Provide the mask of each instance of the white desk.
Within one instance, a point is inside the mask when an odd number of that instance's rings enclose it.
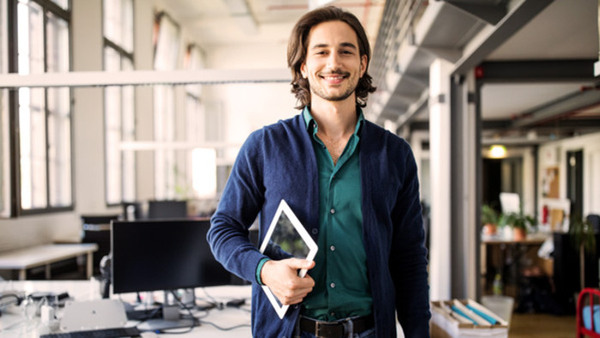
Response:
[[[48,244],[4,252],[0,253],[0,269],[5,270],[19,270],[19,280],[26,280],[26,270],[30,268],[41,266],[45,266],[46,279],[50,279],[51,275],[50,268],[50,264],[56,262],[83,255],[87,255],[86,270],[88,280],[92,276],[93,270],[93,260],[92,254],[99,249],[97,244]]]
[[[208,312],[198,312],[193,314],[200,319],[202,325],[185,334],[163,334],[157,335],[151,332],[142,333],[144,338],[155,337],[216,337],[223,338],[252,337],[250,325],[251,318],[250,307],[251,286],[222,286],[218,287],[211,287],[195,290],[196,298],[205,298],[207,295],[222,303],[235,298],[246,298],[246,304],[240,308],[233,308],[213,309]],[[6,291],[10,290],[23,291],[27,294],[34,292],[51,292],[58,293],[66,291],[77,301],[91,300],[100,298],[98,282],[90,281],[10,281],[0,282],[0,291]],[[31,320],[27,320],[22,309],[13,305],[0,316],[0,338],[9,337],[37,337],[41,334],[48,333],[48,329],[40,323],[40,318],[36,317]],[[121,295],[113,295],[113,298],[133,303],[135,299],[136,294],[125,294]],[[240,325],[246,325],[241,327],[227,331],[220,330],[208,323],[212,323],[224,328],[228,328]],[[155,298],[160,302],[163,292],[154,292]],[[60,309],[56,316],[61,319],[62,313]],[[130,323],[135,326],[135,321]]]

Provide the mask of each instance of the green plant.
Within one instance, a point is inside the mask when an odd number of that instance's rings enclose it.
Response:
[[[506,215],[505,224],[509,225],[514,228],[523,229],[527,234],[531,228],[535,229],[537,226],[537,220],[529,215],[525,215],[521,209],[519,213],[511,213]]]
[[[482,204],[481,215],[481,220],[482,224],[498,224],[498,214],[490,205],[484,204],[483,206]]]
[[[580,259],[580,283],[581,291],[585,286],[585,259],[586,253],[589,255],[594,255],[596,250],[596,240],[593,228],[590,224],[579,215],[574,215],[571,219],[569,225],[569,234],[574,247],[579,251]]]

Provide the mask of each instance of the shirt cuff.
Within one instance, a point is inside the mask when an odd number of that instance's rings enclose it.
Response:
[[[261,277],[261,272],[263,265],[270,259],[268,258],[262,258],[259,262],[256,269],[256,280],[259,285],[266,285],[262,282]]]

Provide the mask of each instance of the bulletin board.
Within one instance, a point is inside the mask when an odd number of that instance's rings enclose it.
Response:
[[[559,168],[555,166],[551,167],[545,168],[542,185],[542,193],[543,197],[548,198],[559,198]]]

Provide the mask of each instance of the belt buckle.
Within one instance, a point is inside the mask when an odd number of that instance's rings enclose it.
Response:
[[[324,322],[318,320],[316,321],[315,322],[315,336],[317,337],[321,337],[321,330],[327,326]]]
[[[333,322],[315,321],[315,337],[321,337],[323,332],[325,328],[329,328],[337,326],[342,328],[342,337],[347,337],[345,336],[351,337],[353,333],[354,329],[354,324],[352,318],[347,318],[342,321],[337,322]]]

